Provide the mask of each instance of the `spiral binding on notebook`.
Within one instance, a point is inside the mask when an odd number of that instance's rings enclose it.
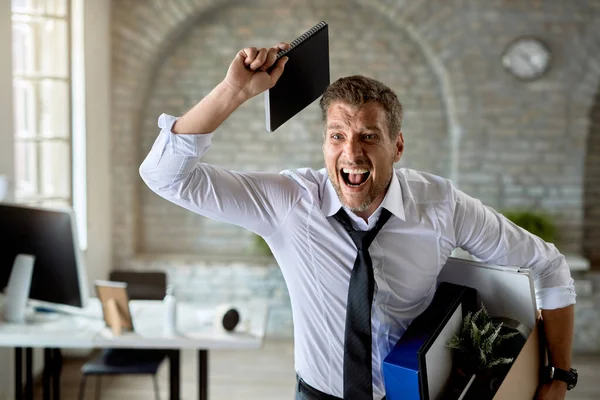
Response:
[[[290,44],[290,48],[286,50],[283,50],[277,53],[277,59],[281,58],[308,39],[326,27],[327,23],[325,21],[321,21],[316,25],[291,42]]]

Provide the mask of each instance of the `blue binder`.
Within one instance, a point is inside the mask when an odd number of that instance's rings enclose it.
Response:
[[[431,304],[425,311],[414,320],[389,354],[383,361],[383,371],[387,400],[433,400],[443,391],[446,379],[450,377],[452,351],[444,345],[450,337],[459,327],[464,315],[476,309],[477,291],[470,287],[444,282],[438,286]]]

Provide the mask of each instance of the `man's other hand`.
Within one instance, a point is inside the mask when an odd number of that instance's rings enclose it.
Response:
[[[287,43],[282,42],[270,48],[260,48],[250,47],[239,51],[229,68],[225,80],[225,82],[235,89],[240,91],[247,99],[251,98],[273,87],[283,72],[287,57],[276,60],[277,53],[282,50],[286,50],[291,46]]]

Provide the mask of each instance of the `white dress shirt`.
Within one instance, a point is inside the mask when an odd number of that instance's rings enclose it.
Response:
[[[288,288],[293,312],[296,372],[312,387],[338,397],[343,397],[343,348],[346,307],[350,274],[358,251],[348,233],[332,216],[342,207],[325,170],[300,169],[283,171],[279,174],[235,172],[198,161],[210,148],[212,134],[187,135],[173,134],[171,130],[176,118],[163,114],[159,119],[160,134],[140,169],[141,177],[154,192],[172,202],[206,217],[244,227],[264,237],[280,267]],[[379,399],[385,395],[381,363],[414,318],[426,309],[434,296],[438,274],[453,250],[459,246],[485,261],[500,265],[514,265],[530,268],[534,277],[538,307],[544,309],[561,308],[575,303],[575,293],[569,269],[564,258],[555,247],[521,229],[493,210],[457,189],[447,179],[409,169],[397,169],[382,204],[367,222],[348,211],[356,230],[373,229],[383,206],[393,214],[369,248],[373,264],[376,288],[372,309],[372,362],[374,399]]]

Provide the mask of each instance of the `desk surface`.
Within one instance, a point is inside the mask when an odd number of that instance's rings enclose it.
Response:
[[[178,334],[166,336],[163,332],[163,303],[159,301],[129,301],[135,331],[116,336],[105,326],[99,301],[94,297],[80,315],[72,315],[60,313],[42,313],[30,314],[24,324],[7,323],[0,320],[0,347],[45,347],[78,348],[102,347],[202,349],[214,349],[257,348],[261,347],[264,339],[268,314],[268,303],[264,300],[253,301],[242,305],[234,304],[240,312],[241,321],[233,332],[228,332],[213,323],[216,308],[189,303],[178,303],[177,320]]]

